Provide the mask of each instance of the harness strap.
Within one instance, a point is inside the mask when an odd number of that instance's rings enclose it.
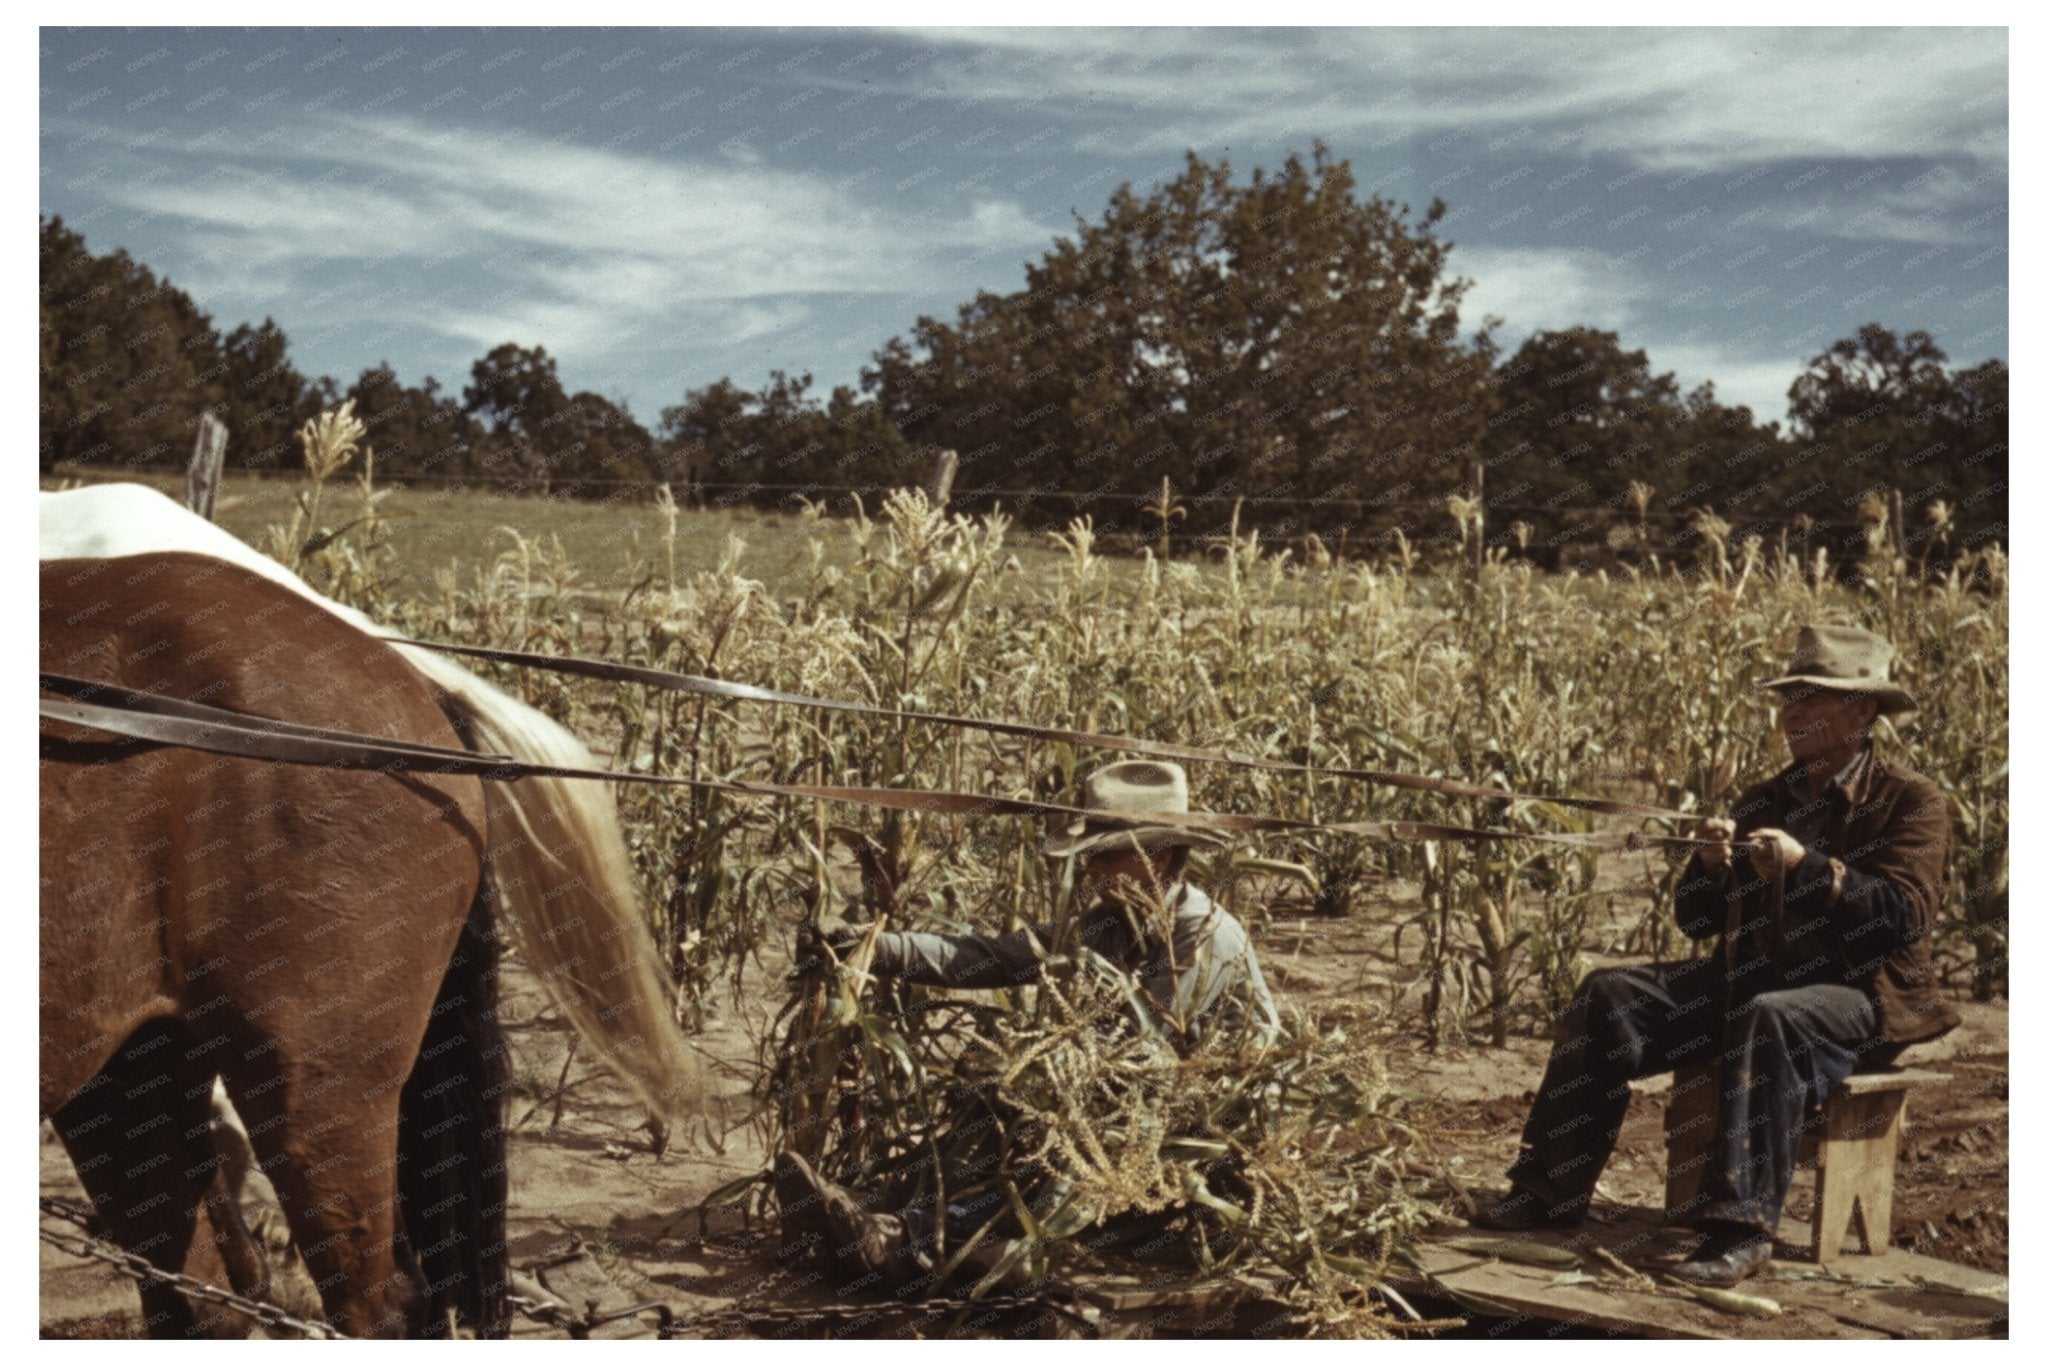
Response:
[[[247,753],[241,757],[286,758],[288,752],[316,755],[319,743],[331,744],[333,758],[366,757],[366,747],[383,755],[408,754],[433,758],[457,752],[395,739],[372,736],[251,715],[160,694],[134,690],[115,684],[79,679],[59,674],[39,673],[39,688],[81,704],[92,704],[95,698],[104,700],[86,709],[96,713],[110,708],[116,713],[217,726],[247,736],[252,745],[271,739],[282,741],[277,754]],[[504,764],[516,762],[509,757],[462,751],[469,759]],[[330,762],[316,757],[296,762]],[[135,738],[150,738],[123,731]],[[380,761],[367,767],[383,767]]]
[[[1117,750],[1163,759],[1218,763],[1265,771],[1340,778],[1442,795],[1493,800],[1537,802],[1615,816],[1692,820],[1698,815],[1669,808],[1601,798],[1530,794],[1452,779],[1384,770],[1318,766],[1260,757],[1223,749],[1184,745],[1147,739],[937,713],[896,709],[780,691],[736,682],[576,656],[562,656],[424,641],[400,636],[384,636],[387,641],[433,651],[612,682],[635,683],[677,692],[967,728],[995,734],[1065,743],[1080,748]]]
[[[1706,842],[1688,837],[1616,832],[1561,833],[1504,831],[1411,821],[1321,823],[1277,816],[1213,812],[1117,814],[1034,800],[936,790],[758,783],[549,765],[252,716],[209,705],[55,674],[39,674],[40,687],[61,696],[39,698],[41,717],[141,741],[265,761],[357,770],[471,775],[491,782],[544,777],[695,787],[740,795],[848,803],[918,813],[967,817],[1005,815],[1052,818],[1072,828],[1088,822],[1132,827],[1165,825],[1232,833],[1274,832],[1333,833],[1386,841],[1531,841],[1594,849],[1690,848]]]

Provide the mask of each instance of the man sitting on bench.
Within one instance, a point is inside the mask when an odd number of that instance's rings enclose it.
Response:
[[[1893,651],[1883,639],[1856,627],[1806,626],[1784,673],[1757,685],[1775,691],[1792,766],[1742,795],[1730,819],[1707,820],[1676,896],[1676,923],[1696,941],[1720,935],[1716,953],[1693,961],[1591,972],[1564,1014],[1504,1197],[1478,1211],[1480,1225],[1510,1231],[1567,1226],[1582,1220],[1627,1111],[1630,1081],[1719,1055],[1721,1072],[1716,1130],[1697,1205],[1674,1216],[1708,1233],[1703,1245],[1672,1273],[1697,1284],[1733,1285],[1766,1266],[1806,1120],[1858,1066],[1887,1065],[1905,1045],[1940,1036],[1958,1022],[1934,981],[1928,937],[1942,895],[1951,834],[1944,798],[1932,781],[1876,754],[1869,733],[1878,715],[1909,710],[1916,704],[1890,677]]]

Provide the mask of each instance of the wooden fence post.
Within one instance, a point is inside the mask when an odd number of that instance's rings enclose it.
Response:
[[[227,428],[210,410],[201,414],[198,421],[194,447],[187,471],[187,502],[189,508],[208,520],[213,520],[218,488],[223,473]]]
[[[951,485],[957,469],[958,459],[957,450],[943,449],[937,456],[927,490],[929,501],[935,509],[944,509],[949,502]]]
[[[1473,459],[1468,467],[1473,494],[1475,525],[1470,564],[1471,581],[1476,586],[1480,581],[1485,559],[1486,513],[1484,486],[1484,464],[1480,459]]]
[[[1888,489],[1888,507],[1890,518],[1892,550],[1897,558],[1904,558],[1906,551],[1906,538],[1903,523],[1904,518],[1902,493],[1897,487]]]

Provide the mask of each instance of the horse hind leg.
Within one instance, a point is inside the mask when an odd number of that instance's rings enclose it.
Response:
[[[268,1270],[239,1218],[228,1220],[218,1195],[225,1190],[208,1136],[211,1072],[185,1059],[189,1039],[177,1025],[159,1024],[142,1027],[87,1087],[51,1117],[109,1236],[122,1247],[163,1269],[252,1296],[263,1290]],[[186,1294],[166,1282],[150,1280],[140,1284],[145,1329],[151,1337],[247,1337],[252,1325],[248,1317]]]
[[[496,1011],[499,956],[488,891],[480,887],[439,989],[423,1043],[401,1097],[400,1189],[405,1235],[427,1285],[426,1330],[439,1334],[447,1323],[484,1339],[509,1336],[505,1099],[510,1075],[507,1043]]]
[[[286,1058],[282,1047],[262,1050],[262,1063],[232,1058],[226,1072],[227,1088],[261,1165],[272,1182],[299,1252],[320,1296],[328,1324],[349,1337],[395,1337],[417,1335],[422,1302],[417,1273],[397,1248],[396,1165],[398,1094],[404,1077],[388,1068],[368,1068],[343,1083],[322,1074],[317,1055]],[[364,1040],[343,1029],[331,1042],[336,1057],[360,1056]]]
[[[487,893],[479,886],[449,956],[417,976],[389,974],[379,989],[402,1004],[384,1019],[336,1014],[330,1035],[313,1051],[273,1044],[238,1051],[227,1066],[227,1089],[281,1201],[301,1256],[321,1293],[330,1323],[350,1336],[440,1334],[449,1322],[482,1338],[508,1335],[504,1106],[508,1065],[496,1010],[498,952]],[[415,1059],[390,1046],[394,1019],[421,1018],[426,1029]],[[334,1060],[349,1060],[345,1082]]]

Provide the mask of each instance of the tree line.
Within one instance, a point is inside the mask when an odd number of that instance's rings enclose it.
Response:
[[[1704,384],[1688,392],[1612,332],[1583,326],[1535,333],[1509,354],[1493,341],[1497,318],[1468,333],[1459,310],[1470,283],[1452,272],[1440,199],[1421,212],[1359,192],[1349,165],[1322,146],[1242,180],[1190,153],[1183,174],[1144,196],[1127,185],[1027,267],[1022,290],[979,293],[949,320],[925,317],[874,351],[858,382],[818,396],[811,376],[774,371],[758,391],[721,379],[662,409],[652,431],[622,402],[565,387],[545,346],[506,342],[476,361],[461,391],[405,383],[384,363],[346,383],[300,373],[274,320],[221,332],[189,296],[120,251],[98,256],[58,217],[41,224],[41,464],[180,464],[199,412],[211,408],[230,428],[229,465],[257,469],[294,464],[293,431],[314,413],[350,397],[370,430],[379,478],[510,479],[542,491],[610,493],[618,482],[663,482],[707,500],[787,505],[844,489],[922,483],[938,450],[958,451],[953,504],[971,512],[997,503],[1046,524],[1087,512],[1105,531],[1214,531],[1239,514],[1279,534],[1311,531],[1359,550],[1456,536],[1443,510],[1454,495],[1482,513],[1488,541],[1547,564],[1679,543],[1708,526],[1851,547],[1873,497],[1898,508],[1900,536],[1928,559],[2006,535],[2007,366],[1999,359],[1957,370],[1927,334],[1867,325],[1816,355],[1791,387],[1789,421],[1763,423]]]

